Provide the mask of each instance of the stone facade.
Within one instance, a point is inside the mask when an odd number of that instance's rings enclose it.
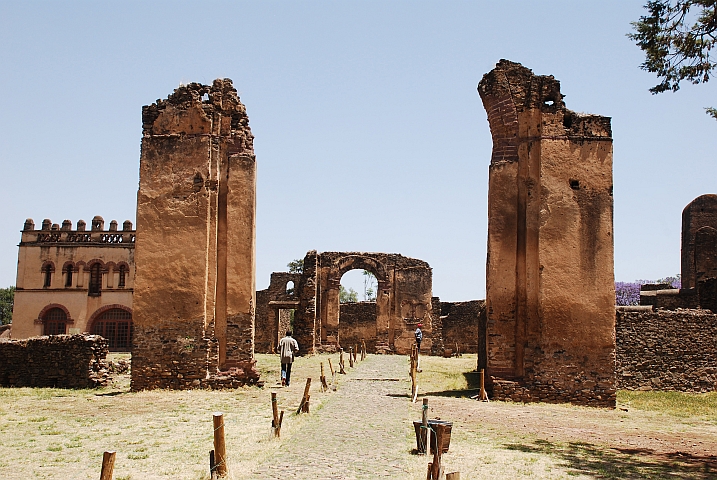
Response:
[[[108,350],[108,341],[97,335],[56,335],[39,337],[23,340],[0,341],[0,387],[44,387],[67,388],[90,388],[105,385],[109,378],[105,361]]]
[[[125,221],[119,231],[117,221],[112,220],[107,230],[101,216],[95,216],[89,230],[83,220],[78,220],[75,230],[69,220],[62,221],[62,225],[54,224],[47,218],[42,222],[41,229],[37,230],[32,219],[25,220],[18,251],[18,263],[11,335],[12,339],[24,339],[40,335],[61,334],[96,333],[107,337],[111,351],[128,351],[131,347],[133,293],[135,270],[134,266],[135,234],[131,221]]]
[[[440,302],[441,335],[444,348],[450,349],[452,353],[477,353],[481,344],[485,345],[485,320],[486,316],[485,301],[481,300],[473,300],[462,302]],[[478,368],[484,368],[479,360]]]
[[[368,353],[376,351],[377,335],[377,325],[376,318],[377,306],[376,302],[340,303],[339,337],[341,340],[341,344],[346,350],[350,347],[360,346],[362,341],[365,341]]]
[[[697,283],[700,278],[717,278],[717,245],[716,241],[717,225],[717,194],[706,194],[696,198],[685,207],[682,214],[681,267],[681,280],[683,289],[697,288]]]
[[[291,322],[287,320],[291,310],[295,310],[299,304],[297,291],[301,277],[299,273],[275,272],[271,274],[269,288],[256,292],[256,319],[255,348],[257,352],[266,353],[274,353],[279,340],[284,336],[287,329],[291,329]]]
[[[615,405],[614,340],[614,320],[612,141],[610,118],[573,112],[565,108],[559,82],[551,76],[537,76],[520,64],[503,60],[479,82],[478,90],[487,114],[493,140],[493,150],[489,173],[487,291],[487,371],[496,381],[494,397],[530,401],[539,400],[607,406]]]
[[[617,387],[621,389],[640,390],[675,390],[693,392],[715,391],[717,387],[717,315],[703,310],[618,311],[616,321],[616,359]]]
[[[353,252],[323,252],[309,251],[304,259],[304,267],[298,286],[299,304],[295,314],[294,335],[305,354],[320,351],[334,351],[341,346],[339,318],[340,313],[339,298],[340,281],[343,274],[351,270],[360,269],[372,272],[378,281],[376,305],[376,337],[375,352],[382,353],[392,352],[402,354],[409,353],[414,340],[413,334],[418,323],[423,323],[425,348],[432,349],[432,270],[426,262],[396,254]]]
[[[140,163],[140,181],[137,205],[137,244],[134,301],[135,329],[132,372],[132,389],[160,388],[233,387],[258,380],[254,357],[255,253],[255,210],[256,176],[253,140],[246,112],[230,79],[218,79],[210,86],[194,83],[177,88],[168,98],[142,108],[143,132]]]

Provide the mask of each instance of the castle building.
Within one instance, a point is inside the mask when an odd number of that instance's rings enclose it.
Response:
[[[19,246],[17,275],[12,327],[12,339],[23,339],[35,336],[82,333],[100,334],[108,340],[112,351],[130,351],[132,344],[132,305],[135,269],[134,262],[135,232],[131,221],[124,221],[121,232],[115,219],[110,222],[109,229],[105,231],[103,217],[95,216],[88,232],[84,220],[79,220],[74,231],[70,220],[64,220],[61,226],[44,219],[40,230],[36,230],[32,218],[25,221]]]

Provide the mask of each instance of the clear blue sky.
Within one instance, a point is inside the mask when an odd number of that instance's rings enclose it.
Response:
[[[492,142],[476,85],[501,57],[522,63],[538,74],[551,74],[560,80],[568,109],[613,117],[616,280],[655,278],[679,273],[681,211],[696,195],[717,192],[717,122],[703,113],[703,106],[717,105],[716,84],[683,87],[682,91],[654,96],[647,91],[658,80],[638,68],[643,55],[625,35],[643,11],[643,1],[548,1],[158,2],[40,2],[0,1],[0,148],[2,216],[0,231],[0,286],[15,284],[17,247],[24,218],[89,221],[96,214],[108,220],[134,220],[141,132],[141,107],[171,93],[182,82],[209,82],[218,77],[232,78],[251,119],[258,165],[257,287],[266,288],[270,272],[285,270],[286,263],[312,249],[394,252],[426,260],[434,269],[434,294],[445,300],[484,299],[487,221],[487,176]]]

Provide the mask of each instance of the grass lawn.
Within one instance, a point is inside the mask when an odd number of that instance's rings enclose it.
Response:
[[[283,440],[293,438],[312,417],[321,415],[322,405],[331,400],[331,393],[318,393],[320,361],[330,376],[326,355],[300,358],[294,366],[292,386],[277,389],[279,361],[276,355],[256,355],[265,385],[229,391],[165,391],[129,392],[129,376],[120,374],[109,387],[92,390],[73,390],[42,388],[0,388],[0,478],[98,479],[103,451],[117,450],[114,479],[208,479],[209,450],[213,449],[212,412],[223,412],[232,478],[245,478],[246,474],[280,451]],[[688,452],[692,461],[717,455],[717,394],[687,394],[672,392],[619,392],[617,410],[592,409],[562,405],[527,405],[496,402],[482,403],[466,398],[476,393],[475,354],[456,358],[422,357],[419,392],[430,397],[431,415],[455,421],[450,460],[462,473],[479,472],[486,478],[503,478],[505,472],[516,478],[539,478],[573,476],[588,478],[640,478],[646,472],[654,478],[661,478],[664,466],[630,470],[626,468],[642,454],[613,451],[633,438],[641,450],[667,454],[673,451]],[[286,410],[281,441],[270,437],[271,414],[270,393],[277,390],[280,409]],[[295,416],[307,375],[312,377],[311,415]],[[690,464],[678,478],[711,478],[700,467]],[[706,453],[688,451],[698,440]],[[656,441],[639,444],[643,432]],[[338,389],[347,377],[337,375]],[[610,469],[618,460],[625,468]],[[678,466],[687,460],[676,458],[672,462]],[[691,446],[671,445],[683,440]],[[332,355],[334,367],[338,362],[338,355]],[[634,472],[621,477],[621,472]]]

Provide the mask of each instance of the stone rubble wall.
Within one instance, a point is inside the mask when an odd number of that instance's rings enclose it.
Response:
[[[442,324],[442,336],[445,349],[450,349],[453,353],[468,353],[473,354],[478,352],[480,334],[479,330],[480,316],[485,313],[485,301],[481,300],[472,300],[474,301],[456,302],[440,302],[440,309]]]
[[[98,335],[59,335],[38,337],[22,340],[0,341],[0,387],[44,387],[67,388],[92,388],[106,385],[110,378],[105,360],[108,353],[108,341]]]
[[[617,350],[616,359],[617,387],[621,389],[636,390],[674,390],[690,392],[700,392],[715,391],[717,387],[717,315],[705,310],[684,310],[664,310],[641,312],[618,311],[616,315],[616,340]]]
[[[346,351],[351,347],[361,346],[362,339],[366,342],[367,352],[374,352],[376,345],[376,302],[357,302],[355,303],[344,303],[340,305],[339,341],[342,348]]]

